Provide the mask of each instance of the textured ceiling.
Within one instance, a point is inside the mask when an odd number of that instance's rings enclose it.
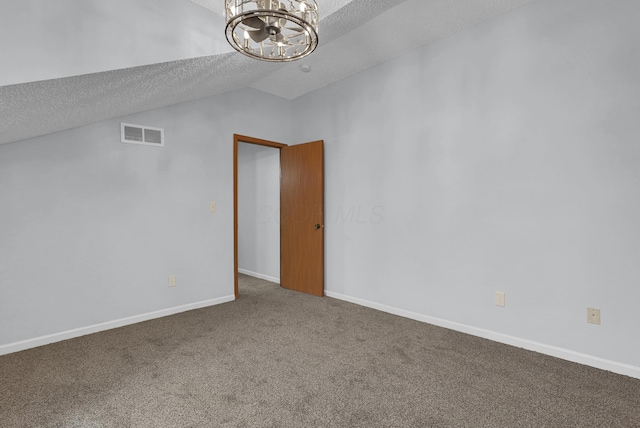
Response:
[[[222,53],[134,67],[137,63],[130,63],[128,68],[122,68],[123,56],[119,57],[117,65],[102,63],[103,71],[60,78],[0,86],[0,144],[8,143],[181,102],[213,95],[244,87],[251,87],[288,99],[292,99],[416,48],[440,39],[533,0],[317,0],[320,8],[320,44],[316,52],[301,61],[284,65],[255,61],[235,52]],[[219,27],[221,22],[222,0],[170,0],[189,8],[195,8]],[[136,50],[145,51],[144,34],[136,33],[134,39],[122,44],[123,48],[132,50],[128,56],[136,57]],[[89,0],[58,0],[59,7],[72,7],[72,3],[85,5],[84,13],[92,15]],[[79,25],[70,29],[72,38],[81,40],[93,32],[86,26]],[[18,41],[13,44],[12,52],[31,49]],[[300,67],[303,63],[312,66],[311,73],[301,73]],[[28,70],[30,65],[26,62],[19,65]],[[0,67],[0,82],[4,81],[3,71]],[[46,0],[28,0],[34,4]],[[180,58],[180,51],[173,54]],[[219,36],[224,41],[222,30]],[[173,46],[181,45],[174,41]]]

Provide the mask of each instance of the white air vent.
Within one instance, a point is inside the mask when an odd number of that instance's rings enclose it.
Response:
[[[161,128],[157,128],[125,123],[121,123],[121,142],[124,143],[137,144],[164,147],[164,130]]]

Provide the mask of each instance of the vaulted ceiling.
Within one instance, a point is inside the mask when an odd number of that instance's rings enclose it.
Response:
[[[319,47],[312,55],[300,61],[286,64],[273,64],[250,59],[234,51],[227,43],[224,35],[223,0],[4,0],[0,17],[0,145],[177,103],[218,94],[240,88],[251,87],[283,98],[292,99],[424,45],[428,44],[532,1],[527,0],[317,0],[321,14]],[[311,73],[301,73],[302,64],[311,66]]]

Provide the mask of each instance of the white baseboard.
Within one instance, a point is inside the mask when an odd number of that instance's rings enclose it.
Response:
[[[171,315],[196,309],[213,306],[235,300],[234,295],[189,304],[161,310],[107,322],[48,335],[4,345],[0,345],[0,355],[4,355],[61,341],[116,328]]]
[[[624,364],[577,352],[491,331],[416,313],[369,301],[325,290],[325,295],[334,298],[414,320],[465,333],[497,342],[521,348],[596,368],[640,379],[640,367]]]
[[[238,272],[247,275],[279,284],[280,284],[280,278],[277,278],[250,271],[245,269],[238,268]]]

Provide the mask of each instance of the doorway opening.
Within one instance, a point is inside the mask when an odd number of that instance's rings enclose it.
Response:
[[[278,215],[280,234],[280,287],[317,296],[324,296],[324,142],[320,140],[293,146],[265,140],[234,134],[233,166],[234,176],[234,296],[238,298],[239,241],[238,236],[239,213],[238,182],[239,167],[238,163],[239,143],[245,143],[279,149],[280,183],[280,199]]]
[[[280,181],[279,149],[288,145],[275,142],[234,134],[234,286],[234,294],[238,299],[238,272],[244,273],[273,281],[276,265],[279,279],[280,257],[279,179]],[[239,266],[242,259],[243,266]]]

